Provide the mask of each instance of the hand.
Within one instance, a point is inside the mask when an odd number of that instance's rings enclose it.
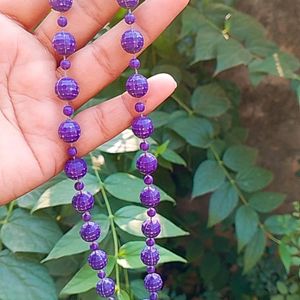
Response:
[[[43,183],[61,171],[67,158],[66,153],[67,145],[58,138],[57,127],[65,118],[61,112],[65,103],[57,98],[54,92],[54,85],[63,72],[57,68],[58,58],[53,51],[51,44],[52,37],[59,29],[56,22],[59,13],[50,10],[48,0],[0,0],[0,130],[0,205],[9,202]],[[66,15],[70,23],[66,29],[76,37],[79,50],[70,57],[72,66],[68,74],[79,82],[81,95],[74,101],[74,107],[78,108],[119,76],[128,64],[131,55],[125,53],[120,45],[120,37],[128,27],[123,21],[91,44],[86,45],[98,31],[111,19],[118,9],[117,0],[75,0],[72,8]],[[128,127],[134,115],[133,101],[128,94],[124,94],[82,112],[75,117],[82,130],[82,135],[78,143],[79,155],[84,155]],[[143,33],[147,46],[162,32],[187,4],[188,0],[146,0],[136,11],[137,22],[136,27]],[[149,79],[150,90],[147,96],[148,112],[152,110],[174,91],[176,83],[169,75],[161,74]]]

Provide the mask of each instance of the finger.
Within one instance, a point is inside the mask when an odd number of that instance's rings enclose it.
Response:
[[[108,140],[109,140],[130,126],[132,119],[137,115],[134,110],[135,98],[133,98],[126,93],[124,94],[91,108],[85,110],[76,116],[76,121],[80,124],[82,131],[82,135],[78,144],[78,149],[81,156],[91,151]],[[177,85],[174,79],[169,74],[159,74],[149,79],[150,90],[147,99],[146,108],[148,113],[155,109],[160,104],[173,93]]]
[[[26,29],[30,30],[37,26],[40,21],[48,14],[50,10],[49,1],[47,0],[0,0],[0,12],[6,15],[22,24]]]

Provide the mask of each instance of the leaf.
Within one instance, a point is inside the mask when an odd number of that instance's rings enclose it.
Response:
[[[209,206],[209,215],[208,226],[210,227],[220,222],[229,216],[238,204],[239,198],[238,194],[236,190],[230,182],[226,182],[217,190],[213,193],[210,199]]]
[[[6,206],[1,206],[0,209],[0,220],[4,219],[5,218],[7,214],[7,210]]]
[[[251,148],[244,145],[234,145],[227,149],[224,155],[223,160],[226,166],[235,171],[240,171],[246,168],[248,168],[255,163],[256,157],[257,157],[257,153],[256,149]]]
[[[110,194],[119,199],[124,200],[129,202],[140,203],[139,195],[141,190],[143,189],[145,185],[142,179],[136,177],[132,175],[125,173],[115,173],[106,178],[104,182],[105,188]],[[175,202],[173,198],[172,198],[159,188],[158,188],[160,192],[161,196],[161,201],[166,201]]]
[[[84,241],[80,238],[79,232],[82,225],[84,221],[81,221],[77,224],[63,236],[61,238],[55,245],[49,254],[42,262],[45,262],[50,260],[83,252],[89,250],[89,244]],[[94,216],[94,221],[100,225],[101,229],[101,234],[99,242],[103,241],[107,235],[109,230],[109,218],[105,215],[101,214]]]
[[[6,250],[0,252],[0,280],[1,300],[10,300],[14,299],[31,300],[35,299],[44,300],[57,300],[56,289],[54,284],[46,269],[46,268],[35,262],[22,258],[16,256]]]
[[[282,262],[285,268],[287,273],[291,272],[290,271],[290,269],[292,262],[292,256],[287,245],[282,241],[281,242],[279,246],[279,254]]]
[[[279,294],[287,295],[289,291],[288,292],[288,287],[285,285],[286,284],[280,281],[279,280],[276,284],[277,290],[281,293]]]
[[[137,206],[125,206],[117,211],[114,216],[114,221],[120,228],[126,232],[136,236],[144,236],[141,230],[142,223],[148,218],[145,208]],[[170,221],[162,216],[158,214],[153,218],[160,220],[161,228],[161,232],[158,238],[173,237],[188,235],[189,233],[185,231],[178,227]]]
[[[40,209],[57,206],[61,205],[70,204],[74,195],[74,181],[67,179],[62,181],[47,189],[42,195],[32,210],[33,212]],[[85,184],[86,188],[90,193],[94,194],[98,192],[100,188],[97,178],[93,175],[87,174],[84,179]]]
[[[206,283],[210,283],[220,270],[221,263],[220,260],[219,256],[214,253],[210,252],[207,252],[203,257],[201,262],[200,269],[201,275]]]
[[[133,269],[145,267],[145,265],[141,262],[140,257],[141,250],[145,247],[145,243],[142,241],[135,241],[133,242],[129,242],[123,245],[122,246],[119,250],[118,261],[117,259],[118,264],[124,268],[129,269]],[[160,255],[160,259],[159,263],[174,262],[179,262],[186,263],[187,261],[183,258],[162,247],[158,245],[154,246],[159,250]]]
[[[238,184],[241,189],[247,192],[254,192],[262,189],[269,185],[270,183],[273,179],[273,174],[269,171],[265,169],[258,167],[249,167],[251,168],[244,169],[240,171],[237,175],[236,179]]]
[[[164,159],[175,164],[186,166],[187,165],[184,159],[178,154],[174,151],[169,149],[166,149],[161,155]]]
[[[269,192],[259,192],[252,195],[249,200],[249,203],[251,207],[260,212],[265,213],[269,212],[279,207],[284,201],[286,196],[284,194]]]
[[[265,221],[265,225],[267,228],[271,233],[280,235],[287,234],[287,235],[296,231],[297,231],[300,225],[300,221],[293,217],[293,216],[287,214],[285,215],[275,215],[268,217]]]
[[[118,293],[117,294],[117,300],[130,300],[130,298],[127,292],[123,290],[122,290]]]
[[[230,106],[230,102],[225,92],[222,87],[218,84],[214,83],[210,83],[199,87],[195,90],[192,96],[192,106],[195,111],[200,114],[207,117],[217,117],[223,114],[228,110]]]
[[[54,221],[49,218],[35,215],[30,215],[27,210],[19,209],[15,209],[7,224],[6,222],[1,229],[1,239],[3,243],[9,249],[14,252],[28,252],[45,253],[49,253],[50,251],[62,234],[60,229]]]
[[[161,111],[154,111],[156,112],[152,112],[149,116],[150,117],[152,121],[154,126],[156,129],[161,127],[167,124],[169,120],[170,115],[168,113]]]
[[[238,209],[235,217],[235,221],[236,231],[238,243],[238,251],[242,250],[244,246],[248,244],[256,232],[259,221],[258,215],[257,214],[251,207],[244,205]]]
[[[148,293],[144,286],[144,281],[141,279],[135,279],[131,281],[131,285],[130,286],[132,291],[134,295],[137,299],[146,299],[148,297]]]
[[[266,246],[266,239],[264,233],[261,229],[258,229],[250,243],[247,246],[245,250],[244,257],[244,273],[246,273],[250,271],[256,264],[259,261],[263,254]]]
[[[194,198],[216,190],[217,189],[222,185],[225,179],[225,174],[221,166],[216,162],[211,160],[207,160],[203,162],[202,162],[196,171],[194,178],[192,197]]]

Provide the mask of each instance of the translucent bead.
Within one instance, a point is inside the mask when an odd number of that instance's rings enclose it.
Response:
[[[147,238],[146,243],[147,246],[151,247],[155,245],[155,240],[152,238]]]
[[[90,221],[92,217],[90,213],[89,212],[85,212],[84,214],[83,212],[82,219],[84,222],[89,222]]]
[[[85,176],[87,172],[87,165],[84,159],[76,158],[75,159],[71,159],[66,162],[64,169],[66,176],[71,179],[76,180],[81,178]]]
[[[151,218],[153,218],[156,214],[156,210],[154,208],[150,208],[149,210],[148,208],[147,215]]]
[[[149,187],[145,187],[140,194],[140,199],[142,204],[148,208],[155,207],[160,203],[160,194],[159,190],[155,187],[153,187],[147,186]]]
[[[100,270],[97,275],[98,277],[98,278],[102,279],[106,277],[106,274],[104,270]]]
[[[69,147],[67,151],[69,156],[73,157],[77,155],[77,148],[75,147]]]
[[[155,266],[158,262],[160,258],[159,251],[154,247],[145,247],[141,253],[141,257],[140,255],[141,260],[145,265],[150,266]]]
[[[76,142],[79,138],[81,134],[81,130],[79,124],[76,122],[72,120],[66,120],[66,121],[62,123],[59,127],[58,132],[59,136],[63,141],[67,143],[71,143]]]
[[[93,242],[97,240],[100,236],[101,232],[99,225],[93,222],[88,222],[84,224],[83,224],[80,231],[80,234],[83,240],[87,242]]]
[[[74,185],[75,190],[79,191],[83,190],[85,186],[83,182],[76,182]]]
[[[122,8],[129,9],[135,8],[139,3],[139,0],[117,0],[118,3]]]
[[[110,278],[104,278],[98,282],[96,288],[97,293],[102,297],[105,298],[113,296],[115,292],[115,285],[114,281]]]
[[[154,183],[152,182],[154,181],[152,176],[148,174],[148,176],[147,174],[144,178],[144,182],[146,185],[150,185]]]
[[[68,105],[64,107],[63,110],[64,115],[68,116],[69,117],[73,115],[74,111],[73,107],[69,105]]]
[[[154,292],[150,294],[150,296],[149,300],[158,300],[158,293]]]
[[[83,213],[92,209],[95,201],[93,195],[88,192],[81,192],[83,193],[78,193],[74,196],[72,200],[72,204],[75,210],[80,213]]]
[[[138,31],[134,29],[129,29],[122,35],[121,40],[121,45],[124,50],[129,53],[133,54],[137,53],[142,50],[142,49],[144,45],[144,39],[142,34]]]
[[[145,104],[141,102],[139,102],[135,104],[135,108],[136,112],[137,112],[141,113],[145,111]]]
[[[156,273],[151,273],[153,274],[149,274],[145,277],[144,282],[145,287],[148,291],[154,293],[152,292],[157,292],[161,290],[163,285],[163,282],[160,275]]]
[[[126,14],[124,19],[126,23],[130,25],[135,23],[136,18],[135,18],[134,14],[133,14],[129,12],[129,13]]]
[[[65,12],[69,10],[72,6],[73,2],[73,0],[49,0],[50,4],[53,9],[60,12]]]
[[[144,151],[148,151],[150,147],[150,144],[147,142],[145,141],[141,143],[140,146],[140,150]]]
[[[132,96],[136,98],[140,98],[146,95],[148,91],[149,88],[147,78],[140,74],[132,74],[128,79],[126,83],[126,89],[128,93]]]
[[[59,55],[68,55],[66,56],[73,54],[76,50],[76,42],[75,38],[71,33],[65,32],[60,32],[56,33],[52,41],[53,48],[54,48]]]
[[[158,220],[152,219],[151,220],[147,220],[143,222],[142,227],[142,231],[144,235],[148,238],[155,238],[160,234],[161,230],[161,226]]]
[[[70,69],[71,65],[71,64],[70,60],[66,59],[63,59],[62,61],[61,59],[60,66],[63,70],[66,70]]]
[[[55,87],[55,91],[57,95],[60,99],[69,101],[75,99],[79,94],[79,86],[77,82],[73,79],[69,77],[62,77],[62,78],[58,80]]]
[[[92,242],[90,245],[90,250],[94,251],[99,249],[99,246],[97,242]]]
[[[96,250],[91,253],[88,258],[88,262],[92,269],[96,270],[100,270],[106,267],[106,266],[108,262],[107,254],[102,250]]]
[[[66,27],[68,23],[68,21],[66,17],[62,16],[60,16],[57,20],[57,24],[61,27]]]
[[[140,138],[143,139],[150,137],[154,131],[154,127],[152,121],[149,117],[144,116],[140,116],[140,117],[135,118],[132,123],[132,130],[135,135]]]
[[[138,158],[136,164],[137,169],[143,174],[150,174],[156,171],[157,167],[157,160],[155,156],[153,154],[149,153],[142,153]]]
[[[139,69],[141,65],[140,60],[136,58],[134,58],[130,60],[129,64],[130,68],[135,69]]]

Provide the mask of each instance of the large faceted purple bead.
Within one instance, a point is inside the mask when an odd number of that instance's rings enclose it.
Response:
[[[144,45],[144,39],[142,34],[138,31],[134,29],[129,29],[131,30],[128,30],[122,35],[121,40],[121,45],[124,50],[129,53],[134,54],[142,50],[142,49]]]
[[[140,138],[143,139],[150,137],[154,130],[154,127],[152,121],[149,117],[144,116],[140,116],[140,117],[135,118],[132,123],[132,130],[135,135]]]
[[[160,234],[161,230],[161,226],[158,220],[156,219],[150,219],[152,220],[147,220],[143,222],[142,227],[142,231],[144,235],[148,238],[155,238]]]
[[[149,186],[147,187],[145,187],[140,194],[140,199],[142,204],[148,208],[155,207],[159,204],[160,200],[160,193],[157,188]]]
[[[118,3],[122,8],[129,9],[135,8],[138,4],[139,2],[139,0],[117,0]]]
[[[71,179],[76,180],[81,178],[85,176],[87,172],[87,165],[84,159],[78,158],[74,158],[76,159],[71,159],[66,162],[64,170],[67,177]]]
[[[96,270],[100,270],[106,267],[106,266],[108,262],[107,254],[104,251],[100,250],[95,250],[97,251],[94,251],[89,255],[88,262],[92,269]]]
[[[101,232],[100,227],[97,223],[91,222],[87,222],[82,225],[80,232],[80,234],[83,240],[87,242],[93,242],[97,240],[100,236]]]
[[[145,288],[150,292],[157,292],[161,290],[163,285],[163,282],[160,275],[156,273],[151,273],[153,274],[149,274],[145,277],[144,282]]]
[[[141,260],[145,265],[150,266],[155,266],[158,262],[160,258],[159,251],[154,247],[145,247],[141,253]]]
[[[75,210],[80,213],[83,213],[92,209],[94,205],[94,199],[93,195],[88,192],[79,192],[74,196],[72,200],[72,204]]]
[[[157,167],[157,160],[155,156],[153,154],[149,153],[142,153],[137,160],[136,165],[138,170],[143,174],[150,174],[156,171]]]
[[[49,0],[49,2],[52,8],[57,11],[61,12],[65,12],[69,10],[72,6],[73,2],[73,0]]]
[[[67,56],[73,54],[76,50],[76,42],[75,38],[71,33],[65,32],[59,32],[57,33],[56,33],[52,41],[52,43],[53,47],[59,55]]]
[[[68,143],[72,143],[78,140],[80,136],[81,132],[81,130],[79,124],[73,120],[67,120],[61,124],[58,130],[58,133],[60,137],[64,142]]]
[[[128,79],[126,83],[126,89],[128,93],[132,96],[136,98],[140,98],[146,95],[148,91],[149,88],[147,78],[140,74],[132,74]]]
[[[55,86],[55,91],[57,95],[60,99],[69,101],[75,99],[79,94],[79,86],[77,82],[73,79],[68,77],[62,77],[62,78],[58,80]]]
[[[114,295],[115,291],[115,285],[114,281],[110,278],[104,278],[97,283],[96,290],[99,295],[104,298],[110,297]]]

